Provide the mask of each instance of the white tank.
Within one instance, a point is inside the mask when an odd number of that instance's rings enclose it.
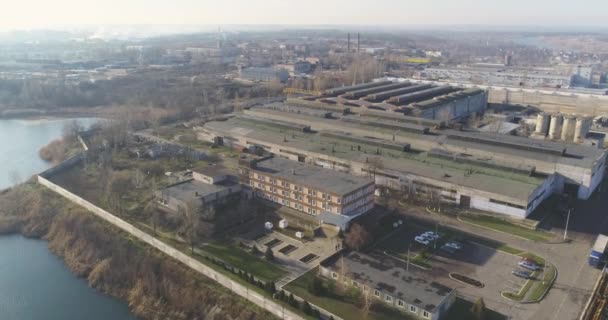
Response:
[[[561,134],[562,124],[563,118],[561,114],[555,114],[551,116],[551,120],[549,128],[549,133],[548,137],[553,140],[557,140],[561,138]]]
[[[563,126],[562,124],[561,140],[570,142],[573,141],[576,123],[576,117],[571,115],[569,115],[564,117]]]
[[[549,128],[550,120],[550,115],[546,113],[541,113],[537,115],[536,127],[536,131],[535,129],[536,134],[546,136],[548,132]]]
[[[576,121],[576,125],[574,135],[574,142],[578,143],[582,143],[584,140],[590,129],[591,123],[591,119],[586,117],[579,117]]]

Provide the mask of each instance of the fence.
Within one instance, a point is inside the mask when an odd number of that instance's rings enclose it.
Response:
[[[174,248],[135,227],[129,223],[121,219],[85,200],[48,180],[44,176],[38,175],[38,182],[45,187],[62,196],[74,203],[79,205],[101,218],[160,251],[202,274],[210,278],[242,297],[275,315],[283,319],[290,320],[305,320],[301,316],[258,293],[214,270],[206,265]]]

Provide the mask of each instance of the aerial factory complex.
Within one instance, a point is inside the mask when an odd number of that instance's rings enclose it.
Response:
[[[552,194],[566,191],[581,199],[588,199],[604,176],[606,153],[597,147],[569,143],[560,138],[540,140],[497,133],[450,128],[448,121],[466,117],[485,110],[487,97],[484,91],[477,89],[462,89],[448,86],[436,87],[405,82],[378,81],[354,86],[331,89],[318,96],[289,98],[283,103],[276,103],[254,107],[238,115],[207,123],[202,127],[196,128],[199,139],[240,149],[263,150],[283,158],[358,176],[374,178],[377,185],[396,190],[408,190],[437,197],[440,201],[524,219]],[[300,210],[315,215],[324,211],[310,211]]]

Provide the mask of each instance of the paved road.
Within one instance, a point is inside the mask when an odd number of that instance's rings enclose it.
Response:
[[[608,187],[601,191],[596,193],[591,200],[579,202],[570,221],[568,237],[572,242],[551,244],[528,241],[508,234],[500,233],[463,223],[451,217],[427,213],[424,209],[416,207],[400,209],[401,213],[411,218],[434,222],[438,222],[442,225],[454,227],[467,232],[501,241],[519,249],[523,249],[544,257],[556,266],[558,270],[558,277],[553,287],[543,301],[537,304],[520,304],[507,301],[488,301],[488,306],[508,315],[513,319],[558,320],[570,320],[577,319],[589,298],[600,271],[587,266],[587,259],[590,248],[598,232],[608,232],[608,215],[606,209],[608,205]],[[564,221],[560,218],[553,221],[548,227],[559,238],[563,232]]]

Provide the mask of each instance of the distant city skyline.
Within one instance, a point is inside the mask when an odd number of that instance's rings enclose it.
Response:
[[[92,1],[80,0],[21,0],[7,2],[0,13],[0,30],[52,28],[58,26],[83,25],[137,25],[141,24],[164,25],[315,25],[425,26],[465,25],[508,26],[553,26],[557,27],[588,26],[608,27],[605,15],[608,10],[608,0],[585,0],[582,6],[581,2],[560,0],[507,0],[438,0],[416,1],[390,0],[363,1],[343,0],[326,1],[318,0],[299,1],[291,0],[225,0],[221,1],[195,0],[121,0]]]

